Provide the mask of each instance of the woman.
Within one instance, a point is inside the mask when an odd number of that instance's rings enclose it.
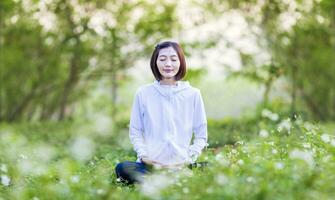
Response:
[[[207,143],[207,121],[203,101],[199,90],[193,87],[187,81],[179,81],[185,76],[186,70],[186,64],[184,54],[180,46],[175,42],[167,41],[156,45],[150,61],[151,69],[156,80],[154,83],[143,86],[137,90],[134,101],[131,114],[129,136],[132,143],[137,154],[137,162],[132,162],[128,161],[120,163],[116,166],[116,171],[117,177],[130,183],[136,182],[140,182],[142,175],[148,173],[152,166],[163,168],[172,168],[194,163]],[[190,145],[193,133],[194,133],[194,143]]]

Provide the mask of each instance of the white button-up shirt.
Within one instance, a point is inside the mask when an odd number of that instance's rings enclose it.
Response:
[[[129,133],[130,139],[138,156],[138,162],[143,156],[166,165],[172,165],[193,162],[191,157],[196,158],[207,144],[207,121],[203,101],[199,90],[190,86],[189,82],[178,81],[176,86],[162,85],[157,81],[153,83],[142,87],[137,90],[134,101],[130,121],[130,126]],[[190,145],[193,133],[194,133],[194,140],[192,145]]]

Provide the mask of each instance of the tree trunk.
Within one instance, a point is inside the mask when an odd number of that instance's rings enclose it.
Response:
[[[117,98],[118,94],[118,87],[117,78],[117,74],[116,72],[112,72],[112,77],[111,75],[112,81],[111,90],[112,106],[112,119],[115,119],[117,112],[116,103],[118,96]]]
[[[63,120],[65,116],[66,108],[70,94],[76,83],[78,78],[78,64],[79,56],[75,53],[72,58],[70,63],[70,67],[69,74],[68,78],[64,86],[64,88],[61,97],[60,103],[58,121]]]
[[[291,119],[294,120],[296,119],[296,101],[297,85],[297,66],[293,65],[292,68],[291,76],[292,82],[291,100]]]

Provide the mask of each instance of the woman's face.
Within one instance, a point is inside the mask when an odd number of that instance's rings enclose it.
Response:
[[[174,47],[168,47],[160,50],[158,56],[156,63],[159,71],[163,78],[164,79],[170,79],[175,77],[179,70],[180,64],[179,58],[176,52],[173,48]]]

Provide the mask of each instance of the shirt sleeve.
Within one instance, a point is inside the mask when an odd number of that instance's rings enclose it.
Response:
[[[194,105],[195,106],[195,110],[193,120],[193,127],[194,139],[193,143],[189,148],[189,155],[192,161],[194,162],[201,153],[202,149],[207,145],[207,137],[208,139],[207,130],[207,121],[204,104],[203,101],[200,91],[198,90]]]
[[[146,156],[146,151],[145,142],[143,136],[144,132],[143,119],[143,107],[141,101],[139,89],[136,93],[133,104],[131,114],[129,128],[129,134],[130,140],[133,145],[134,149],[136,152],[139,159]]]

